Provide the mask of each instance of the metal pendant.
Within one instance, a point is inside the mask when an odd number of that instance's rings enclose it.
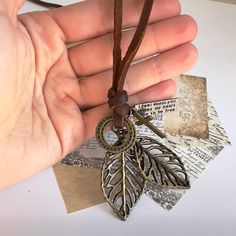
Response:
[[[107,151],[113,153],[120,153],[125,151],[129,149],[135,144],[136,138],[136,130],[134,124],[127,118],[125,119],[124,124],[124,128],[121,130],[114,130],[111,126],[111,125],[113,121],[113,116],[111,116],[101,120],[96,129],[96,137],[99,144]],[[112,144],[107,141],[105,137],[105,133],[109,128],[109,126],[112,131],[117,137],[117,141],[116,142]]]
[[[146,126],[153,132],[158,136],[162,138],[164,138],[167,136],[164,133],[154,126],[151,122],[153,119],[150,115],[146,117],[142,116],[137,110],[135,107],[132,107],[131,110],[133,116],[137,119],[139,120],[135,123],[138,126],[144,125]]]
[[[105,198],[119,218],[125,221],[145,190],[146,180],[139,168],[139,165],[137,161],[137,157],[133,155],[135,153],[131,151],[136,141],[136,130],[134,124],[127,118],[125,119],[124,124],[124,128],[121,130],[115,130],[110,127],[113,122],[113,115],[102,120],[98,125],[96,131],[96,136],[97,140],[103,148],[107,151],[104,161],[102,172],[102,187]],[[105,132],[110,128],[117,137],[117,141],[112,144],[107,141],[105,137]]]
[[[174,152],[153,138],[147,137],[136,137],[136,132],[134,124],[126,117],[124,124],[124,129],[120,130],[115,130],[110,127],[113,121],[113,117],[111,116],[102,120],[97,127],[96,134],[97,139],[101,146],[107,151],[104,161],[102,172],[102,187],[105,198],[119,218],[125,221],[145,190],[147,180],[162,187],[177,188],[189,188],[190,186],[187,173],[181,160]],[[144,124],[159,136],[163,136],[165,135],[150,123],[150,118],[141,116],[136,110],[132,110],[134,116],[139,120],[137,125]],[[105,137],[105,133],[108,128],[111,128],[112,132],[117,136],[117,140],[113,143],[109,143]]]
[[[190,184],[187,173],[184,167],[184,165],[180,158],[171,150],[159,142],[149,137],[139,137],[134,147],[133,148],[134,152],[134,156],[136,156],[139,164],[139,167],[146,179],[147,179],[151,182],[156,184],[161,187],[180,188],[190,188]]]
[[[146,185],[146,180],[140,171],[137,161],[131,152],[128,149],[128,151],[116,154],[111,153],[107,152],[104,162],[102,173],[102,187],[105,198],[119,218],[122,220],[126,220],[129,215],[143,193]]]

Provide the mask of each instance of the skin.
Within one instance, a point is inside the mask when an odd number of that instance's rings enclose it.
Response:
[[[0,188],[4,188],[30,177],[53,165],[94,135],[96,125],[102,118],[110,113],[106,100],[107,92],[111,85],[112,71],[112,55],[113,1],[101,0],[90,0],[63,8],[40,12],[30,13],[17,16],[17,12],[23,4],[24,0],[1,0],[0,5],[0,43],[1,47],[0,60],[0,151]],[[126,80],[125,87],[129,94],[129,103],[134,104],[169,98],[175,94],[175,83],[170,79],[189,70],[197,60],[197,49],[191,43],[197,34],[197,26],[195,22],[190,16],[180,15],[180,3],[176,0],[155,0],[152,12],[144,40],[136,58],[138,59],[158,53],[159,55],[142,63],[131,67]],[[143,0],[124,1],[124,28],[137,26]],[[123,33],[122,51],[126,50],[132,36],[133,30]],[[82,42],[86,42],[68,49],[66,44]]]

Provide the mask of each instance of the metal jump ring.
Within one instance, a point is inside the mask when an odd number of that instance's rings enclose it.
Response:
[[[125,138],[121,140],[117,140],[121,142],[115,142],[117,143],[112,145],[107,142],[104,136],[105,134],[105,130],[108,126],[112,124],[113,120],[113,116],[111,116],[101,120],[96,129],[96,136],[97,140],[103,148],[109,152],[114,153],[120,153],[125,151],[129,149],[135,144],[136,138],[136,132],[134,124],[127,118],[125,119],[124,124],[126,135],[125,133]]]

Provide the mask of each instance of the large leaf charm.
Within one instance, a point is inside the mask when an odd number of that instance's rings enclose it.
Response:
[[[139,169],[137,161],[132,154],[132,153],[129,149],[128,151],[116,154],[111,153],[107,152],[104,163],[102,173],[102,186],[105,198],[118,216],[121,220],[126,220],[134,206],[135,206],[144,191],[146,181]]]
[[[187,173],[181,160],[175,153],[165,146],[157,141],[151,138],[147,137],[139,137],[134,147],[133,148],[134,154],[138,158],[139,166],[143,173],[146,178],[150,181],[155,183],[160,186],[164,187],[185,188],[189,188],[190,186]]]

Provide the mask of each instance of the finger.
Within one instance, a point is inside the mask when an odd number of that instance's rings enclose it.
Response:
[[[128,91],[129,95],[137,93],[162,81],[179,75],[185,72],[191,68],[196,61],[198,56],[196,47],[189,43],[161,54],[144,62],[131,66],[127,76],[124,88]],[[107,99],[107,90],[111,87],[112,81],[112,70],[103,72],[80,81],[80,82],[71,80],[71,82],[66,82],[67,86],[67,90],[65,93],[72,97],[81,107],[92,107],[104,103]]]
[[[59,26],[63,33],[67,42],[76,42],[84,40],[95,37],[99,35],[107,33],[112,31],[113,27],[113,1],[101,0],[89,0],[80,3],[68,6],[62,8],[54,9],[48,12],[53,18]],[[180,5],[178,0],[155,0],[150,18],[150,22],[154,22],[163,19],[175,16],[180,14]],[[143,0],[129,0],[124,2],[124,21],[123,28],[132,27],[136,25],[140,17],[141,11],[143,4]]]
[[[134,95],[129,98],[129,103],[131,106],[139,103],[143,103],[171,98],[175,93],[176,89],[176,87],[175,83],[171,80],[167,80],[160,83],[141,92]],[[83,115],[84,124],[85,124],[84,142],[86,141],[95,135],[95,130],[98,123],[103,117],[108,116],[111,112],[107,104],[104,104],[84,112]]]
[[[0,2],[0,13],[7,14],[8,18],[9,16],[14,22],[15,23],[18,10],[19,10],[25,1],[26,0],[5,0]]]
[[[182,15],[184,16],[179,16],[149,25],[147,28],[144,39],[135,59],[139,59],[145,57],[174,48],[180,45],[185,43],[190,42],[196,37],[197,30],[197,26],[194,20],[190,16]],[[113,57],[112,59],[113,41],[113,34],[107,34],[85,43],[69,49],[69,58],[71,63],[74,70],[78,76],[86,76],[98,73],[98,72],[110,69],[112,67]],[[126,52],[135,30],[131,30],[123,33],[122,46],[122,51]],[[102,60],[98,60],[98,58],[102,58]]]

